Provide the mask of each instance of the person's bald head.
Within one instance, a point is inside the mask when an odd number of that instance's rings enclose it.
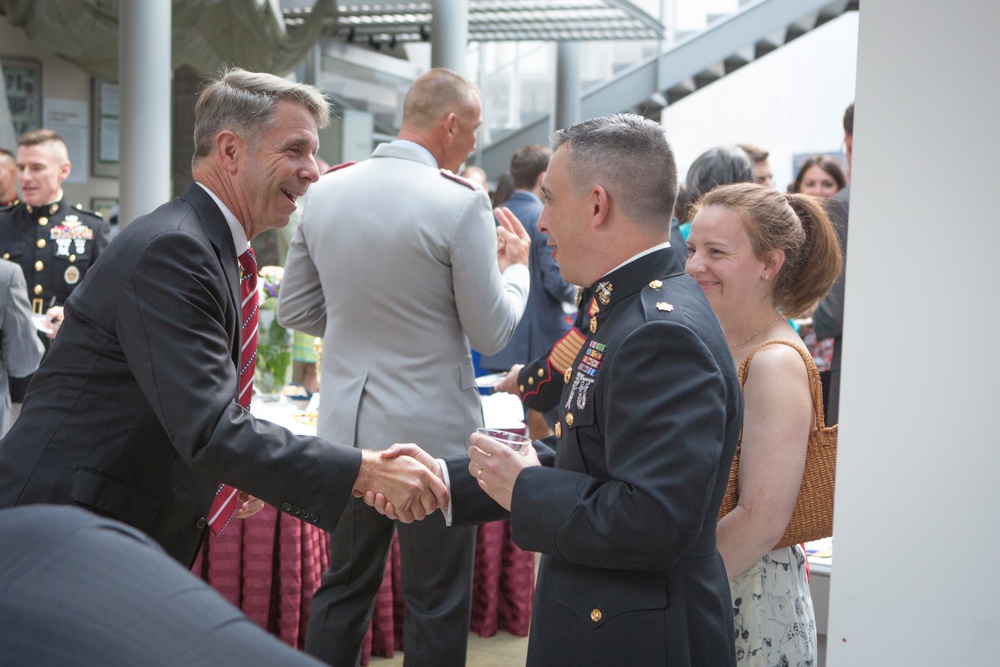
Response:
[[[481,106],[478,89],[471,81],[447,69],[435,68],[424,73],[415,80],[405,98],[399,139],[412,141],[424,147],[435,157],[439,166],[457,172],[462,164],[475,147],[477,130],[482,121]]]
[[[414,81],[405,98],[403,111],[402,126],[417,129],[429,129],[449,113],[453,112],[457,113],[479,103],[479,93],[477,87],[470,81],[450,70],[443,68],[434,68],[422,74]]]

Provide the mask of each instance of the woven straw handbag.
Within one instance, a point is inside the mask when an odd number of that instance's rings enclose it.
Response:
[[[815,424],[809,435],[803,478],[790,522],[783,536],[772,549],[776,549],[832,536],[837,436],[837,425],[826,427],[822,399],[822,389],[818,371],[807,351],[791,342],[779,339],[767,340],[759,346],[744,360],[738,371],[741,387],[745,384],[752,358],[764,346],[777,343],[788,345],[800,353],[808,369],[815,419]],[[719,517],[723,517],[736,507],[739,495],[738,484],[739,463],[741,447],[741,442],[736,451],[725,495],[720,508]]]

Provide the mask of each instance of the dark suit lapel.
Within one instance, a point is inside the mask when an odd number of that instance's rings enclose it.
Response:
[[[181,198],[190,204],[196,211],[208,237],[214,248],[227,282],[231,297],[231,304],[236,314],[236,339],[232,349],[234,365],[239,368],[240,326],[241,302],[239,288],[238,262],[231,231],[223,213],[211,196],[200,185],[196,183],[191,185]]]

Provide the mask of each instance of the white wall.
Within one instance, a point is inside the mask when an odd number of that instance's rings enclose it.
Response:
[[[5,17],[0,17],[0,54],[38,60],[42,63],[42,98],[60,98],[88,102],[88,119],[90,121],[91,77],[84,71],[48,50],[30,41],[22,29],[12,27]],[[89,209],[91,197],[118,197],[118,180],[90,176],[90,165],[73,163],[72,170],[75,175],[83,174],[88,179],[86,183],[78,184],[65,183],[63,187],[67,200],[71,204],[79,203]],[[16,150],[16,145],[7,148]],[[90,142],[90,132],[86,141]]]
[[[664,109],[662,120],[675,152],[682,180],[694,159],[708,149],[721,144],[748,143],[759,145],[771,152],[770,162],[775,176],[775,186],[783,190],[792,179],[792,155],[799,153],[840,151],[843,139],[842,118],[844,110],[854,98],[858,23],[858,12],[849,12]]]
[[[997,221],[997,157],[1000,153],[1000,77],[996,48],[1000,34],[1000,3],[990,0],[922,4],[915,12],[912,0],[870,0],[861,8],[849,261],[833,567],[827,661],[829,667],[977,665],[998,665],[1000,579],[992,566],[1000,550],[996,503],[1000,462],[1000,358],[997,351],[1000,226]]]

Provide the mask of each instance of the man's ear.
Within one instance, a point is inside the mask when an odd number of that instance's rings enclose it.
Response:
[[[236,173],[241,155],[245,147],[245,145],[237,135],[231,131],[227,130],[223,130],[217,134],[215,139],[216,151],[216,155],[220,164],[227,173]]]
[[[60,164],[59,173],[59,183],[61,184],[70,175],[71,171],[71,161],[65,161]]]
[[[601,186],[594,186],[586,196],[591,216],[591,226],[596,229],[602,226],[608,219],[610,202],[606,190]]]
[[[458,118],[456,112],[450,112],[443,118],[443,125],[449,142],[454,139],[454,136],[457,130]]]

